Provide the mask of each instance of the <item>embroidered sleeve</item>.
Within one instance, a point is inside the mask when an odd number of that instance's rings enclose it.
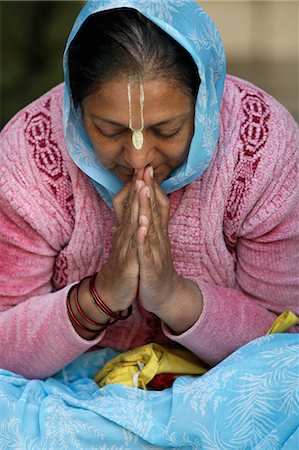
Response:
[[[298,126],[282,106],[256,89],[244,89],[240,82],[240,93],[239,134],[234,168],[224,221],[228,250],[235,255],[235,286],[218,285],[193,277],[203,294],[204,304],[203,311],[198,321],[188,330],[180,336],[172,335],[171,331],[164,326],[164,331],[167,336],[185,346],[207,362],[213,364],[224,358],[242,345],[266,333],[279,313],[289,309],[299,314],[299,227],[298,140]]]
[[[1,225],[0,240],[0,366],[28,377],[42,377],[51,375],[98,341],[86,341],[77,334],[68,320],[66,309],[66,296],[70,286],[66,277],[66,261],[57,256],[71,235],[74,224],[74,213],[71,181],[53,133],[51,119],[51,96],[48,95],[17,115],[3,131],[1,138],[0,167],[0,221]]]

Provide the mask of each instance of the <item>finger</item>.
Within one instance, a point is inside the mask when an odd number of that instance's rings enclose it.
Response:
[[[132,186],[131,187],[131,182],[129,182],[112,198],[112,202],[116,217],[116,220],[117,224],[121,223],[123,215],[124,204],[127,200]]]
[[[155,196],[155,200],[159,206],[160,220],[161,227],[164,232],[169,229],[168,228],[169,216],[170,203],[168,198],[164,191],[161,188],[157,183],[155,183],[153,189]]]
[[[154,175],[154,171],[152,166],[148,166],[144,169],[144,173],[143,177],[144,181],[147,186],[152,186],[153,184]]]
[[[136,176],[136,179],[138,179],[142,180],[144,176],[144,168],[142,169],[135,169],[135,172],[134,172]]]
[[[146,215],[141,215],[139,219],[139,226],[137,231],[136,232],[136,243],[142,245],[144,245],[148,231],[149,221]]]
[[[156,192],[154,188],[156,184],[154,180],[154,171],[152,166],[148,166],[145,170],[144,177],[145,184],[149,187],[149,192],[150,204],[152,215],[153,222],[157,231],[161,226],[161,217],[162,209],[167,205],[167,211],[163,214],[163,218],[168,217],[168,207],[167,198],[164,193],[165,198],[162,198],[162,196],[157,197]],[[161,193],[164,192],[160,189]],[[161,199],[161,204],[159,203]]]
[[[144,180],[136,180],[135,184],[134,195],[132,203],[130,199],[130,206],[128,207],[128,211],[124,213],[123,219],[119,227],[118,246],[120,250],[121,254],[125,254],[128,259],[133,255],[137,256],[137,253],[135,239],[135,235],[136,231],[139,226],[139,193],[140,189],[144,186]]]
[[[130,215],[130,211],[132,203],[135,193],[135,186],[137,174],[134,174],[131,180],[122,188],[120,192],[113,197],[112,201],[116,217],[117,224],[121,224],[124,220],[126,221]]]
[[[156,227],[160,227],[161,223],[161,205],[159,204],[159,200],[157,199],[156,192],[153,185],[149,188],[149,192],[150,206],[152,214],[154,224]]]
[[[153,269],[154,265],[154,257],[150,242],[147,237],[148,235],[149,222],[147,216],[141,214],[140,219],[140,225],[136,233],[136,243],[138,258],[140,266],[140,275],[145,272]]]
[[[140,189],[139,194],[139,222],[141,225],[141,221],[143,216],[147,218],[148,224],[147,229],[146,231],[150,240],[156,235],[156,232],[154,224],[152,211],[151,209],[150,192],[151,188],[147,186],[145,186]]]
[[[127,224],[131,223],[133,226],[133,232],[135,232],[139,222],[139,192],[143,187],[145,185],[143,180],[137,179],[135,182],[135,186],[134,193],[130,209],[130,214],[127,215]]]
[[[121,255],[127,255],[130,251],[135,249],[135,233],[139,225],[139,191],[144,185],[144,181],[140,180],[136,180],[135,185],[134,194],[130,193],[126,201],[127,203],[127,210],[123,214],[121,221],[117,229],[117,233],[115,235],[115,247],[120,254]],[[130,199],[130,195],[134,195],[132,200]]]

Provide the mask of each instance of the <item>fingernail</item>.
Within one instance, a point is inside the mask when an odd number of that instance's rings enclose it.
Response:
[[[147,216],[145,215],[141,215],[139,219],[139,223],[140,225],[145,227],[146,228],[148,227],[149,221]]]
[[[152,179],[154,175],[154,171],[152,166],[150,166],[149,170],[149,174]]]
[[[150,190],[147,186],[147,196],[150,200]]]
[[[144,184],[142,180],[136,180],[135,187],[135,191],[139,190],[143,184]]]

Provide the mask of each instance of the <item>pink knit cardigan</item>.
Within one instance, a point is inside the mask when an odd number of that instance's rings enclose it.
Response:
[[[65,145],[62,126],[62,85],[55,88],[18,113],[2,131],[0,161],[0,367],[34,378],[49,376],[95,345],[123,350],[154,341],[162,344],[171,340],[185,346],[210,364],[215,364],[242,345],[266,332],[279,313],[287,309],[299,313],[298,149],[298,126],[288,112],[270,96],[247,82],[227,76],[222,106],[219,143],[211,164],[204,174],[185,188],[170,194],[171,210],[169,228],[174,263],[178,272],[197,283],[203,295],[203,311],[198,321],[182,335],[175,335],[156,317],[143,310],[136,300],[132,316],[124,323],[118,323],[92,341],[83,340],[73,329],[66,312],[66,297],[71,284],[99,270],[108,257],[112,239],[111,230],[115,216],[97,193],[88,177],[73,163]]]

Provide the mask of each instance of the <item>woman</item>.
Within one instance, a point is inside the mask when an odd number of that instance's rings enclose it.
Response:
[[[272,443],[278,448],[294,435],[294,399],[282,413],[283,395],[292,398],[294,391],[282,375],[287,367],[292,378],[297,371],[291,362],[297,335],[261,338],[261,349],[254,343],[241,347],[266,333],[279,314],[288,309],[298,314],[298,127],[288,112],[269,95],[245,81],[225,75],[225,60],[221,39],[211,19],[192,1],[104,1],[88,2],[79,15],[68,40],[64,58],[65,88],[58,86],[15,116],[3,131],[1,159],[1,336],[0,365],[2,369],[3,415],[1,446],[20,437],[28,448],[54,448],[62,443],[68,448],[85,448],[122,443],[122,448],[148,448],[149,443],[166,446],[215,446],[219,448],[251,448]],[[202,378],[177,380],[172,391],[145,393],[114,385],[99,391],[90,377],[117,351],[122,351],[151,342],[180,344],[214,368]],[[262,400],[256,402],[256,412],[270,398],[259,427],[254,413],[244,422],[240,391],[244,393],[244,381],[249,382],[249,375],[268,382],[259,389]],[[275,379],[268,380],[277,363],[280,344],[286,359]],[[23,424],[24,406],[32,407],[29,427]],[[59,411],[64,423],[54,429],[51,417]],[[114,349],[82,355],[93,347]],[[216,419],[219,413],[228,419],[224,424]],[[246,358],[246,369],[238,359]],[[12,403],[15,410],[7,415]],[[248,385],[252,395],[254,383]]]

